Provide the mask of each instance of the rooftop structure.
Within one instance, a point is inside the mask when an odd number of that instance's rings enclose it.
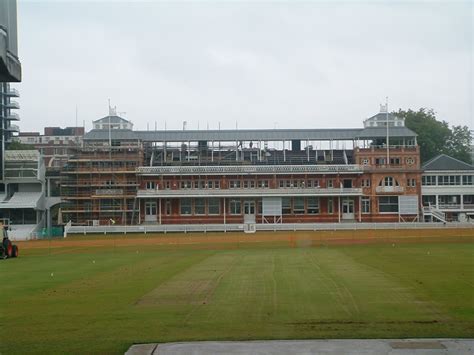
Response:
[[[132,130],[133,128],[133,123],[119,116],[117,112],[116,107],[113,108],[109,106],[109,115],[99,119],[92,122],[93,126],[93,129],[105,130],[109,130],[109,126],[113,130],[121,129]]]
[[[380,112],[377,114],[364,120],[364,127],[368,128],[369,127],[387,127],[387,123],[389,127],[405,127],[405,119],[402,117],[400,117],[393,113],[388,113],[386,105],[380,105]]]

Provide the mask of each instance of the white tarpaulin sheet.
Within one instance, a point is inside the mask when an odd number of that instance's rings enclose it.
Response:
[[[282,214],[282,198],[280,197],[263,197],[262,200],[262,210],[263,216],[281,216]]]
[[[418,196],[416,195],[402,195],[404,196],[399,196],[399,214],[402,215],[417,215],[418,213]]]

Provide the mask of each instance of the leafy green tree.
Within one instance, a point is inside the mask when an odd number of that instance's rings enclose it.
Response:
[[[471,147],[472,139],[469,128],[466,126],[452,126],[450,139],[446,143],[447,149],[445,153],[460,160],[470,163],[472,163],[471,158]]]
[[[446,154],[460,160],[471,163],[470,151],[471,139],[469,128],[466,126],[454,126],[450,128],[448,122],[444,121],[437,121],[435,112],[432,109],[420,108],[417,112],[410,109],[406,111],[400,109],[398,112],[394,112],[397,116],[405,118],[405,125],[412,130],[418,135],[417,140],[420,147],[421,162],[425,162],[434,157],[440,154]]]

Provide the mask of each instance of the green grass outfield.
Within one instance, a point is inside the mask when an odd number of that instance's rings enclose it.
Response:
[[[455,243],[444,242],[418,243],[380,243],[361,245],[334,245],[310,246],[303,244],[292,247],[280,244],[228,244],[215,249],[210,245],[200,249],[190,245],[69,246],[65,244],[57,247],[22,247],[20,258],[0,261],[0,353],[123,353],[132,343],[206,340],[341,338],[466,337],[474,337],[474,243],[466,240]]]

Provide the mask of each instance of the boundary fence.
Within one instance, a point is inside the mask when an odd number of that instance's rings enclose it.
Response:
[[[410,223],[327,223],[263,224],[255,224],[255,231],[308,231],[353,230],[379,230],[438,229],[457,229],[464,228],[469,229],[474,229],[474,223],[462,223],[456,222],[442,223],[420,222],[414,222]],[[71,234],[109,234],[118,233],[122,234],[133,233],[189,233],[200,232],[204,233],[211,232],[245,232],[245,224],[199,224],[149,225],[145,224],[141,225],[119,226],[112,225],[108,226],[74,226],[69,224],[64,227],[64,238]]]

